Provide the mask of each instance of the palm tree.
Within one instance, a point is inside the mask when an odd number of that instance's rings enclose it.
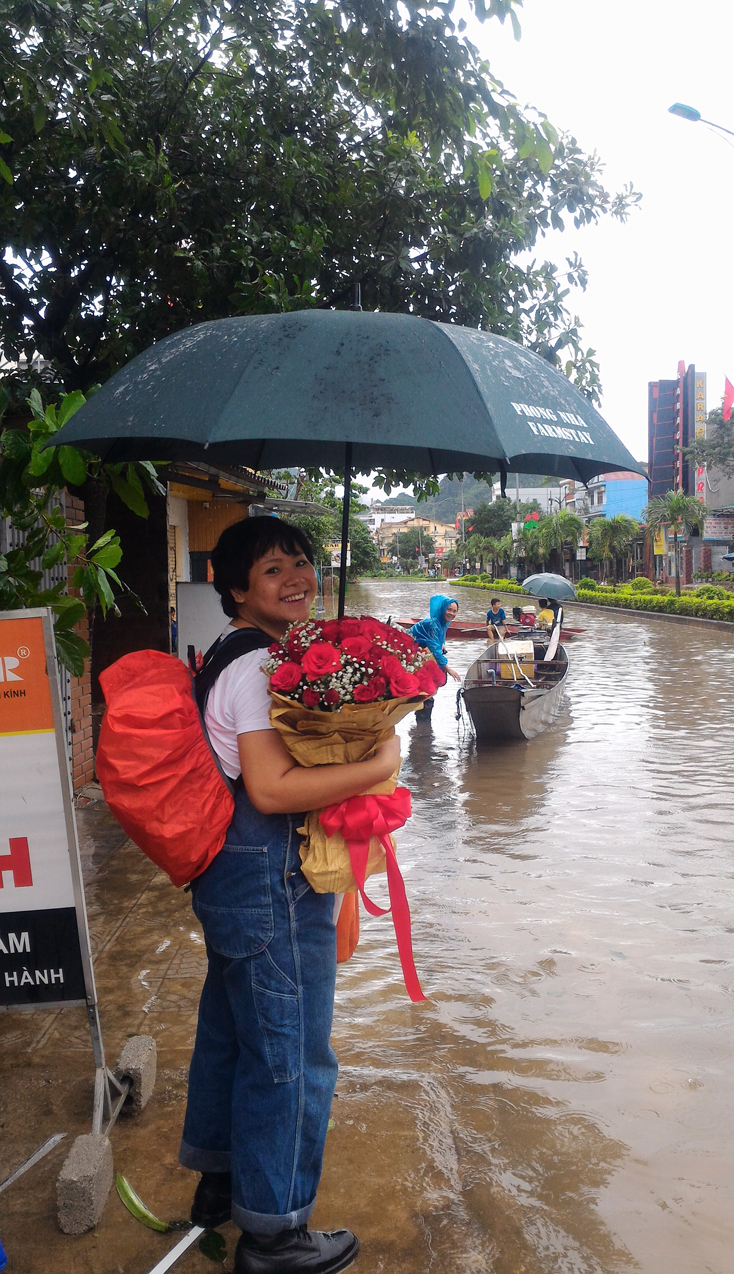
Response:
[[[544,553],[548,555],[554,550],[560,554],[562,563],[563,549],[567,547],[574,551],[583,533],[583,522],[579,517],[568,510],[564,509],[545,518],[540,524],[541,541]]]
[[[615,584],[617,580],[617,563],[619,558],[626,558],[634,542],[640,534],[640,526],[637,520],[625,514],[619,514],[607,519],[610,532],[610,539],[614,563]]]
[[[670,525],[673,531],[675,575],[675,595],[680,596],[680,567],[678,547],[680,536],[684,536],[694,529],[701,530],[709,510],[703,502],[686,494],[681,490],[669,490],[664,496],[658,497],[649,502],[642,512],[642,518],[646,522],[648,534],[653,537],[666,525]]]

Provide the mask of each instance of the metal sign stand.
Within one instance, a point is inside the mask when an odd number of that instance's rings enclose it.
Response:
[[[0,779],[4,788],[0,805],[0,1010],[86,1006],[95,1068],[92,1132],[76,1138],[57,1181],[58,1221],[64,1233],[83,1233],[99,1221],[114,1177],[109,1134],[125,1104],[134,1114],[143,1109],[154,1089],[156,1062],[155,1043],[149,1035],[128,1039],[112,1072],[106,1065],[91,952],[70,773],[66,747],[54,641],[52,611],[45,609],[0,612]]]

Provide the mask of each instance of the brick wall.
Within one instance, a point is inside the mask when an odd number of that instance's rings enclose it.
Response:
[[[75,793],[94,779],[94,761],[92,736],[91,681],[90,660],[86,660],[83,676],[70,678],[71,716],[71,760],[73,786]],[[84,521],[84,504],[79,498],[65,492],[65,515],[68,524],[77,525]],[[89,641],[89,622],[86,614],[74,630],[84,639]],[[73,573],[73,566],[69,566],[69,575]],[[69,592],[73,594],[74,590],[69,586]]]

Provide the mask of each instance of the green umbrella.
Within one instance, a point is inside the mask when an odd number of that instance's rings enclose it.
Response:
[[[486,332],[399,314],[315,310],[292,313],[225,319],[189,327],[159,342],[116,373],[55,436],[53,443],[79,445],[112,462],[126,459],[177,460],[197,458],[262,468],[322,466],[345,471],[344,558],[351,474],[384,467],[430,473],[499,470],[504,480],[508,469],[587,481],[598,473],[621,469],[643,471],[596,410],[565,377],[538,356],[511,341]],[[347,573],[341,564],[340,606]]]

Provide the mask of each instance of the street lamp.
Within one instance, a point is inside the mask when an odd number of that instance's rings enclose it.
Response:
[[[731,136],[734,136],[734,132],[720,125],[702,118],[701,113],[695,108],[682,103],[676,102],[669,108],[669,112],[677,116],[690,122],[702,122]]]

